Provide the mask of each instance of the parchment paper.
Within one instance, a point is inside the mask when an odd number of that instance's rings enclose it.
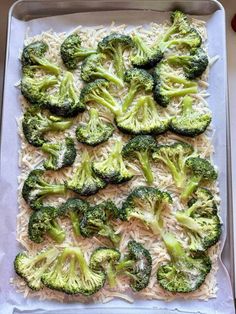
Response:
[[[138,25],[153,22],[162,22],[169,15],[152,11],[130,11],[121,13],[117,12],[80,13],[47,18],[37,19],[25,22],[12,18],[10,30],[10,39],[8,49],[4,99],[2,131],[1,156],[1,174],[0,197],[1,220],[0,235],[0,314],[16,313],[53,314],[91,313],[96,314],[118,314],[122,313],[129,314],[160,313],[158,314],[178,313],[235,314],[231,285],[228,273],[219,259],[219,270],[217,274],[218,288],[217,298],[207,301],[195,301],[177,300],[172,302],[136,300],[132,305],[119,299],[106,304],[91,304],[87,305],[75,303],[66,304],[50,301],[41,301],[37,299],[26,299],[20,294],[16,293],[15,288],[9,284],[9,279],[14,276],[13,263],[15,256],[21,249],[16,242],[16,216],[18,211],[17,202],[17,191],[18,159],[19,139],[17,135],[17,129],[16,118],[21,115],[20,104],[18,100],[19,92],[13,85],[20,79],[20,63],[18,59],[18,52],[22,47],[25,34],[28,27],[30,28],[29,35],[32,36],[52,28],[55,32],[70,31],[80,24],[85,25],[109,25],[113,20],[118,24]],[[211,95],[208,99],[209,104],[213,112],[213,123],[216,129],[214,137],[215,153],[215,162],[219,169],[219,179],[222,202],[221,204],[222,210],[221,216],[224,223],[222,241],[222,247],[225,240],[227,203],[226,182],[226,79],[225,52],[224,12],[220,10],[211,15],[199,17],[207,21],[209,44],[209,56],[219,55],[221,59],[211,68],[209,81],[210,85],[209,91]]]

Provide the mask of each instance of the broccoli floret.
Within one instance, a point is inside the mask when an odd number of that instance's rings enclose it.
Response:
[[[93,251],[92,255],[91,255],[89,264],[92,269],[95,270],[101,270],[105,271],[108,281],[109,285],[111,288],[115,287],[116,283],[116,271],[115,267],[118,263],[120,259],[121,255],[119,251],[116,249],[104,247],[99,247]]]
[[[66,189],[64,184],[53,184],[49,183],[43,179],[44,171],[40,169],[36,169],[32,171],[31,171],[28,176],[24,183],[22,191],[22,195],[24,199],[29,205],[32,209],[39,209],[43,206],[42,201],[46,196],[57,194],[64,194]]]
[[[106,276],[103,271],[95,271],[91,269],[88,265],[80,248],[78,247],[66,247],[61,253],[53,267],[45,272],[42,277],[42,281],[45,286],[51,289],[65,292],[65,293],[73,295],[74,294],[82,294],[88,296],[93,294],[100,290],[103,286],[105,282]]]
[[[218,242],[221,234],[221,225],[220,220],[217,214],[211,214],[211,212],[215,212],[216,208],[209,208],[209,202],[212,206],[212,199],[206,201],[198,200],[185,210],[175,212],[175,216],[177,220],[186,231],[190,241],[189,246],[190,251],[204,251],[213,245]],[[208,215],[202,215],[202,211],[205,214],[207,211]]]
[[[95,146],[104,142],[108,140],[112,135],[114,131],[114,127],[112,123],[109,123],[102,120],[99,116],[98,110],[93,108],[92,107],[89,111],[90,120],[86,123],[83,123],[83,122],[79,124],[76,130],[76,137],[79,142],[92,146]]]
[[[39,106],[43,108],[46,107],[49,101],[49,95],[46,91],[48,88],[57,84],[58,80],[53,77],[47,76],[43,78],[39,79],[40,78],[33,78],[27,75],[23,75],[23,77],[21,81],[21,92],[22,94],[31,104]]]
[[[127,144],[123,147],[122,151],[122,155],[125,157],[130,157],[136,159],[138,159],[145,177],[148,183],[148,184],[152,184],[154,179],[150,163],[151,154],[157,149],[157,144],[155,140],[152,136],[148,135],[139,135],[129,140]]]
[[[133,43],[131,37],[129,36],[116,33],[113,33],[103,38],[98,44],[98,50],[103,53],[108,55],[113,61],[114,63],[114,67],[117,74],[120,79],[123,79],[125,70],[123,55],[124,51],[129,48],[133,47]]]
[[[82,156],[81,162],[74,175],[72,179],[71,180],[66,182],[66,184],[67,188],[81,195],[86,196],[95,194],[99,191],[97,190],[104,188],[106,185],[105,181],[104,181],[93,172],[91,160],[89,155],[87,151],[85,151]]]
[[[205,181],[210,182],[214,182],[217,178],[217,173],[213,165],[206,159],[198,157],[191,157],[186,160],[185,164],[186,174],[188,178],[183,191],[182,190],[181,196],[182,200],[187,200],[190,195],[196,190],[201,183]]]
[[[44,56],[46,52],[47,52],[49,48],[47,44],[45,42],[41,41],[36,41],[24,47],[22,54],[21,61],[23,66],[29,66],[33,69],[38,68],[40,68],[49,72],[53,74],[58,75],[60,72],[60,68],[57,66],[48,61]]]
[[[103,79],[98,79],[86,85],[81,91],[80,98],[80,102],[85,105],[90,102],[98,104],[104,106],[104,107],[109,109],[112,113],[116,115],[121,113],[121,107],[110,93],[108,90],[110,83],[107,81]]]
[[[104,68],[103,64],[102,64],[106,57],[102,54],[95,54],[86,58],[82,64],[81,69],[81,76],[84,81],[89,82],[93,81],[93,80],[101,78],[114,83],[115,84],[121,87],[124,85],[122,80],[115,75],[110,72],[109,71],[109,70]]]
[[[163,235],[163,239],[167,250],[170,256],[171,260],[158,267],[157,272],[157,280],[161,287],[168,291],[172,292],[187,293],[193,291],[199,288],[203,283],[207,275],[211,269],[211,261],[209,257],[203,254],[198,256],[194,258],[188,253],[176,239],[172,234],[168,233]]]
[[[124,259],[120,261],[120,252],[114,249],[106,248],[99,248],[94,251],[90,258],[90,266],[92,269],[99,270],[103,269],[106,273],[110,287],[114,287],[116,284],[116,279],[117,275],[122,274],[128,275],[131,279],[130,285],[133,291],[139,291],[143,289],[148,285],[151,273],[152,267],[152,259],[150,254],[148,250],[144,248],[141,244],[131,239],[128,244],[128,254]]]
[[[190,79],[194,79],[202,75],[202,74],[206,69],[208,65],[208,57],[205,51],[201,48],[194,48],[190,50],[190,54],[188,55],[176,55],[170,56],[166,59],[168,63],[173,65],[182,66],[185,74],[186,78]]]
[[[87,57],[91,55],[96,53],[96,50],[94,49],[85,48],[81,47],[81,40],[78,34],[72,34],[67,37],[63,42],[60,49],[60,54],[65,66],[69,69],[72,70],[77,68],[79,62],[83,60]]]
[[[55,143],[44,143],[42,146],[42,151],[48,154],[50,154],[49,155],[48,159],[44,161],[43,165],[45,169],[50,170],[57,170],[64,167],[70,166],[73,164],[76,157],[76,151],[73,139],[68,137],[63,141]]]
[[[116,116],[116,122],[117,126],[122,132],[135,135],[142,134],[150,134],[157,135],[166,132],[169,127],[169,119],[160,117],[158,111],[156,104],[151,96],[141,96],[138,100],[128,111]]]
[[[194,211],[195,216],[196,214],[196,210],[200,216],[205,217],[209,217],[213,215],[217,214],[217,208],[213,195],[208,189],[204,188],[199,188],[194,192],[194,197],[189,200],[188,203],[188,207],[191,207],[191,211]]]
[[[166,206],[172,203],[172,199],[169,193],[161,191],[157,188],[141,186],[134,189],[129,195],[123,204],[120,213],[120,218],[123,220],[129,220],[133,218],[139,219],[142,222],[149,228],[151,229],[154,234],[160,234],[162,229],[162,220],[161,216],[162,212]]]
[[[155,69],[154,78],[155,83],[154,92],[154,98],[158,104],[164,107],[168,106],[172,98],[184,96],[190,94],[196,94],[198,91],[197,83],[186,79],[177,74],[173,69],[168,66],[167,62],[162,61]]]
[[[131,57],[131,61],[132,65],[138,68],[143,68],[147,69],[151,68],[163,58],[163,54],[158,48],[154,46],[150,47],[144,42],[140,36],[136,35],[131,39],[133,39],[135,50]]]
[[[120,235],[116,234],[111,224],[110,225],[110,220],[117,218],[119,216],[117,207],[111,200],[107,200],[95,206],[90,208],[89,210],[85,212],[80,223],[80,231],[82,236],[87,237],[91,237],[96,235],[100,235],[106,237],[110,239],[114,246],[118,245],[120,241]]]
[[[76,236],[80,236],[80,220],[83,214],[90,209],[90,206],[88,202],[84,200],[76,198],[69,198],[65,203],[61,205],[60,210],[62,216],[67,216],[69,217],[72,224],[72,228],[74,233]]]
[[[191,48],[198,47],[201,45],[202,41],[201,37],[197,30],[192,27],[189,22],[186,15],[180,11],[174,11],[171,15],[171,20],[172,24],[167,30],[164,34],[156,40],[150,48],[139,36],[135,35],[133,39],[136,49],[135,53],[132,55],[131,60],[132,64],[136,67],[147,68],[151,68],[162,59],[166,50],[171,47],[175,46],[184,45]]]
[[[186,143],[180,142],[176,142],[176,143],[168,145],[159,145],[155,152],[153,154],[153,158],[155,161],[162,162],[168,169],[171,173],[173,179],[176,185],[176,186],[180,188],[184,186],[185,182],[185,160],[193,153],[194,149],[192,145]]]
[[[26,253],[22,252],[17,254],[14,261],[14,268],[16,273],[25,280],[28,286],[33,290],[37,291],[43,288],[43,285],[41,281],[42,276],[48,268],[54,261],[57,257],[59,253],[58,249],[54,247],[55,248],[50,248],[45,251],[43,251],[34,256],[31,256]]]
[[[182,104],[182,110],[180,116],[177,116],[171,119],[170,124],[170,130],[178,134],[191,137],[194,137],[200,134],[204,133],[205,129],[206,130],[210,123],[212,118],[210,113],[201,113],[198,111],[193,109],[192,106],[193,102],[193,98],[189,96],[185,96],[183,99]]]
[[[77,96],[75,88],[73,82],[73,74],[69,72],[66,72],[60,84],[59,92],[55,94],[49,96],[49,100],[46,107],[50,110],[50,112],[58,116],[67,117],[72,117],[76,116],[79,112],[83,112],[85,109],[85,105],[79,101],[79,97]]]
[[[126,165],[122,157],[122,145],[121,141],[117,141],[113,148],[106,159],[104,160],[93,162],[92,167],[94,172],[100,177],[108,183],[117,184],[125,182],[131,180],[133,177],[133,173],[129,170],[128,170]]]
[[[44,137],[44,134],[50,131],[63,131],[71,127],[73,122],[70,120],[66,120],[58,117],[52,116],[48,116],[44,115],[41,111],[35,108],[30,108],[25,112],[22,124],[23,132],[27,141],[32,145],[38,147],[42,146],[47,141]]]
[[[127,96],[126,96],[123,104],[122,107],[123,112],[125,112],[129,108],[138,92],[142,91],[145,92],[152,92],[154,84],[153,78],[151,74],[150,74],[146,71],[142,69],[130,69],[125,72],[124,77],[124,81],[129,84],[129,90]]]
[[[60,215],[60,210],[57,208],[46,206],[48,207],[43,207],[39,210],[32,213],[29,219],[28,230],[28,235],[30,240],[36,243],[40,243],[44,241],[45,236],[47,235],[51,238],[58,243],[62,243],[65,239],[65,231],[61,228],[60,224],[57,219]]]

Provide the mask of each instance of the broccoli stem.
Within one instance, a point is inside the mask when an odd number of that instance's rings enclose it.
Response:
[[[139,161],[141,165],[141,167],[146,179],[147,179],[148,184],[152,184],[154,179],[153,177],[153,173],[152,172],[149,158],[149,154],[148,151],[143,151],[145,152],[138,152],[136,153],[138,157]]]
[[[73,54],[73,56],[74,58],[79,57],[86,57],[92,54],[96,54],[97,52],[96,50],[84,48],[80,47],[78,51]]]
[[[74,254],[80,266],[81,273],[81,277],[85,277],[85,279],[87,275],[89,276],[90,269],[89,269],[88,265],[80,248],[77,247],[72,249],[71,248],[72,254]]]
[[[183,225],[193,232],[195,232],[199,234],[201,233],[201,229],[194,219],[190,217],[184,213],[177,211],[175,214],[175,216],[178,222],[182,225]]]
[[[182,193],[181,194],[181,199],[184,201],[186,201],[191,194],[195,191],[198,186],[200,181],[201,181],[201,177],[199,177],[193,176],[187,183],[187,184],[184,189]]]
[[[97,68],[96,73],[94,74],[98,74],[98,77],[100,77],[100,76],[116,84],[121,87],[123,87],[124,86],[123,81],[114,75],[113,75],[107,71],[106,71],[101,68]]]
[[[126,112],[129,107],[133,101],[137,92],[137,88],[136,85],[132,84],[131,85],[129,91],[126,97],[125,98],[124,102],[122,106],[122,112]]]
[[[189,96],[185,96],[182,102],[182,111],[184,114],[188,114],[189,111],[190,113],[192,109],[193,99],[193,98]]]
[[[108,92],[104,89],[103,90],[103,97],[96,94],[97,95],[93,95],[92,100],[96,101],[97,102],[107,108],[112,111],[113,114],[117,115],[121,113],[121,111],[118,107],[117,109],[117,105],[114,100]]]
[[[108,237],[112,242],[115,245],[113,246],[117,246],[119,244],[120,240],[120,236],[114,233],[114,230],[108,225],[103,225],[102,228],[98,234],[100,234],[100,235]]]
[[[192,61],[190,60],[194,57],[185,55],[183,56],[169,56],[167,59],[168,63],[175,65],[187,65]]]
[[[162,238],[164,242],[168,253],[171,257],[172,261],[176,262],[177,261],[182,258],[186,258],[186,254],[184,250],[174,236],[170,233],[162,233]]]
[[[69,214],[72,225],[73,231],[75,235],[75,236],[79,236],[81,235],[80,230],[80,224],[79,220],[78,215],[76,212],[72,211],[70,211]]]
[[[134,261],[133,260],[125,259],[122,261],[115,267],[116,273],[119,273],[127,270],[131,268],[133,268],[134,264]]]
[[[151,55],[152,53],[152,49],[148,47],[140,37],[141,36],[136,35],[133,37],[133,41],[135,44],[139,49],[140,53],[142,53],[142,57],[146,55]]]
[[[59,224],[55,221],[55,220],[51,222],[50,227],[48,230],[48,235],[55,241],[60,244],[61,243],[65,240],[65,233],[61,228]]]
[[[58,152],[59,148],[60,148],[58,144],[46,143],[45,142],[42,146],[42,151],[46,153],[48,153],[52,155],[57,157],[58,156]]]
[[[48,89],[49,87],[53,86],[59,82],[55,79],[51,77],[47,77],[43,79],[38,81],[38,82],[33,79],[31,80],[32,84],[33,85],[34,85],[38,86],[39,90],[43,91],[44,90]],[[29,82],[30,84],[30,78],[28,78]]]
[[[72,125],[72,121],[68,120],[69,121],[57,121],[59,122],[53,121],[49,122],[48,127],[49,132],[50,130],[55,131],[63,131],[67,129]]]
[[[186,94],[196,94],[197,92],[198,91],[196,86],[193,86],[193,87],[178,89],[167,91],[164,92],[165,95],[175,97],[188,95]]]
[[[42,182],[43,185],[39,187],[40,191],[39,195],[50,194],[64,194],[66,191],[65,185],[61,184],[48,184],[44,182]]]
[[[177,169],[174,163],[169,159],[168,155],[165,155],[165,157],[158,156],[158,159],[162,161],[170,170],[172,176],[174,180],[177,187],[179,188],[183,186],[184,176],[183,170],[181,169]]]
[[[168,80],[169,80],[174,83],[177,83],[182,84],[186,87],[197,87],[197,86],[196,82],[193,82],[185,79],[178,76],[173,75],[169,74],[171,75],[168,74]]]
[[[48,59],[38,57],[36,56],[32,56],[32,57],[36,63],[38,63],[41,67],[42,68],[49,72],[50,72],[56,75],[57,77],[60,73],[60,68],[55,65],[54,65],[47,60]]]
[[[108,281],[110,287],[113,288],[116,286],[116,273],[113,268],[111,264],[109,263],[107,266],[106,273]]]
[[[116,49],[113,53],[114,59],[114,67],[116,71],[118,77],[123,80],[124,75],[124,71],[123,54],[123,49],[121,45],[118,45]]]

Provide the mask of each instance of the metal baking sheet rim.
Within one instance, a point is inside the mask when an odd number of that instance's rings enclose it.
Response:
[[[227,190],[227,199],[226,201],[228,206],[231,210],[228,210],[228,218],[227,216],[228,224],[227,236],[229,237],[229,246],[231,251],[230,258],[230,275],[232,283],[234,283],[233,250],[233,230],[232,225],[233,219],[232,214],[232,196],[231,173],[231,163],[230,140],[230,121],[228,104],[227,83],[227,78],[226,80],[225,93],[226,115],[227,113],[226,124],[226,132],[227,136],[226,140],[227,148],[226,154],[227,160],[227,174],[226,178]],[[7,45],[6,54],[5,69],[5,73],[7,72],[7,68],[9,53],[9,44],[11,25],[11,19],[18,6],[27,3],[27,8],[30,13],[30,5],[33,3],[38,3],[40,2],[42,6],[46,1],[42,0],[38,1],[38,0],[27,1],[23,0],[19,0],[13,4],[9,11],[8,28]],[[211,3],[217,6],[219,10],[224,10],[223,6],[219,2],[215,0],[203,0],[199,1],[194,1],[201,3]],[[225,53],[224,49],[224,67],[222,70],[226,78],[227,75],[227,65]],[[175,7],[180,3],[185,4],[193,3],[193,1],[189,0],[174,2]],[[160,1],[161,4],[165,2],[165,6],[168,4],[173,7],[173,1]],[[158,6],[158,1],[148,1],[149,5],[151,3],[155,4],[155,7]],[[7,80],[5,75],[4,84],[3,95],[7,81]],[[55,0],[57,1],[53,1],[53,4],[58,3],[66,3],[60,0],[59,1]],[[141,8],[141,10],[145,9],[151,9],[147,7],[147,2],[145,2],[145,8]],[[64,13],[61,10],[54,15],[59,15]],[[98,5],[102,5],[103,1],[96,1]],[[75,1],[66,1],[67,5],[71,2],[73,3]],[[138,3],[142,1],[133,1],[132,3]],[[161,11],[159,8],[155,8],[155,10]],[[222,251],[224,248],[225,242],[222,246]],[[3,109],[4,100],[4,96],[3,100],[2,109]],[[43,16],[48,16],[51,14],[46,14]],[[76,4],[81,3],[78,0]],[[226,43],[226,39],[224,36],[224,40]],[[191,13],[190,10],[188,10],[188,13]],[[100,11],[104,11],[102,8]],[[122,8],[125,10],[127,8]],[[225,28],[224,33],[225,35]],[[1,125],[2,127],[2,120]],[[112,3],[112,1],[109,2]],[[81,1],[82,2],[86,1]]]

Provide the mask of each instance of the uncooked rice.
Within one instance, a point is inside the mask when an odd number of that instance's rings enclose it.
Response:
[[[125,253],[127,242],[132,238],[142,243],[151,253],[153,260],[152,274],[148,287],[135,294],[130,291],[128,281],[124,278],[119,278],[116,288],[112,289],[107,285],[92,297],[85,297],[80,295],[70,296],[45,288],[39,291],[35,292],[28,288],[24,281],[18,277],[13,278],[12,281],[19,292],[23,293],[25,297],[36,297],[42,299],[53,299],[62,302],[74,301],[79,302],[97,302],[104,303],[109,302],[115,298],[120,298],[130,302],[136,299],[159,300],[172,300],[176,298],[193,299],[201,299],[205,300],[215,297],[217,292],[216,278],[219,243],[208,250],[212,263],[212,270],[208,275],[204,284],[197,290],[191,293],[183,294],[174,294],[164,290],[157,284],[156,275],[157,268],[160,263],[170,259],[160,238],[154,234],[138,221],[133,220],[125,223],[115,222],[114,226],[117,232],[122,234],[122,239],[120,245],[120,252]],[[36,149],[27,143],[23,135],[21,127],[22,116],[18,121],[21,140],[21,147],[19,151],[19,166],[21,170],[21,174],[18,179],[19,183],[18,191],[19,211],[17,218],[17,239],[26,251],[35,254],[42,249],[55,245],[49,238],[41,244],[35,244],[28,239],[27,230],[29,215],[31,211],[21,196],[22,185],[28,174],[33,169],[41,166],[45,156],[40,149]],[[149,44],[166,29],[168,23],[161,24],[151,23],[144,26],[128,27],[124,25],[117,25],[113,22],[109,27],[102,26],[88,27],[78,26],[73,32],[78,33],[86,47],[95,47],[98,41],[111,32],[118,32],[124,34],[133,34],[137,33],[146,40]],[[169,191],[173,198],[173,205],[164,212],[165,228],[175,232],[186,245],[187,238],[183,230],[176,222],[173,215],[173,211],[182,209],[183,205],[179,201],[179,192],[170,175],[161,164],[153,163],[152,167],[155,178],[154,185],[160,189]],[[134,179],[127,183],[119,185],[110,185],[95,195],[87,198],[92,203],[96,203],[109,198],[113,199],[119,206],[134,187],[146,184],[137,164],[132,164],[131,168],[136,175]],[[183,138],[177,135],[170,133],[157,137],[158,143],[172,142],[178,140],[185,141],[194,145],[201,157],[212,158],[214,151],[212,144],[213,131],[210,126],[206,133],[191,139]],[[47,58],[58,65],[66,72],[65,68],[60,57],[60,44],[69,35],[65,33],[54,33],[52,29],[32,37],[25,38],[25,45],[37,40],[43,40],[51,47],[47,53]],[[81,247],[87,259],[93,250],[97,247],[109,244],[104,238],[85,239],[80,237],[76,238],[73,234],[71,225],[67,219],[61,219],[67,234],[67,239],[59,247],[64,247],[69,244]],[[62,182],[70,177],[80,162],[81,153],[86,147],[76,142],[78,155],[73,167],[66,168],[55,172],[47,171],[47,179],[51,182]],[[107,142],[95,148],[86,148],[94,159],[107,157],[109,149],[119,138],[126,142],[129,137],[116,131],[113,137]],[[200,93],[192,96],[196,99],[196,108],[200,111],[207,111],[206,92],[208,85],[207,81],[209,68],[198,81]],[[175,115],[179,110],[179,100],[171,103],[166,110],[159,106],[160,115]],[[206,29],[205,22],[193,19],[193,23],[202,35],[206,50]],[[79,121],[88,119],[88,112],[76,116],[73,127],[65,132],[74,138],[75,128]],[[50,202],[57,204],[72,196],[77,196],[72,192],[68,192],[65,197],[51,197]],[[83,84],[80,78],[80,68],[74,71],[76,89],[80,90]],[[108,121],[112,121],[112,116],[109,111],[100,106],[99,111],[103,118]],[[214,183],[209,186],[216,196],[216,203],[220,204],[218,185]],[[49,139],[55,141],[66,136],[62,133],[48,135]],[[20,95],[20,102],[23,112],[29,105],[24,97]],[[117,97],[122,99],[126,91],[124,90]],[[127,65],[129,65],[128,51],[125,55]],[[112,64],[106,64],[112,71]],[[216,62],[215,58],[211,58],[211,63]],[[39,76],[44,75],[40,72]]]

